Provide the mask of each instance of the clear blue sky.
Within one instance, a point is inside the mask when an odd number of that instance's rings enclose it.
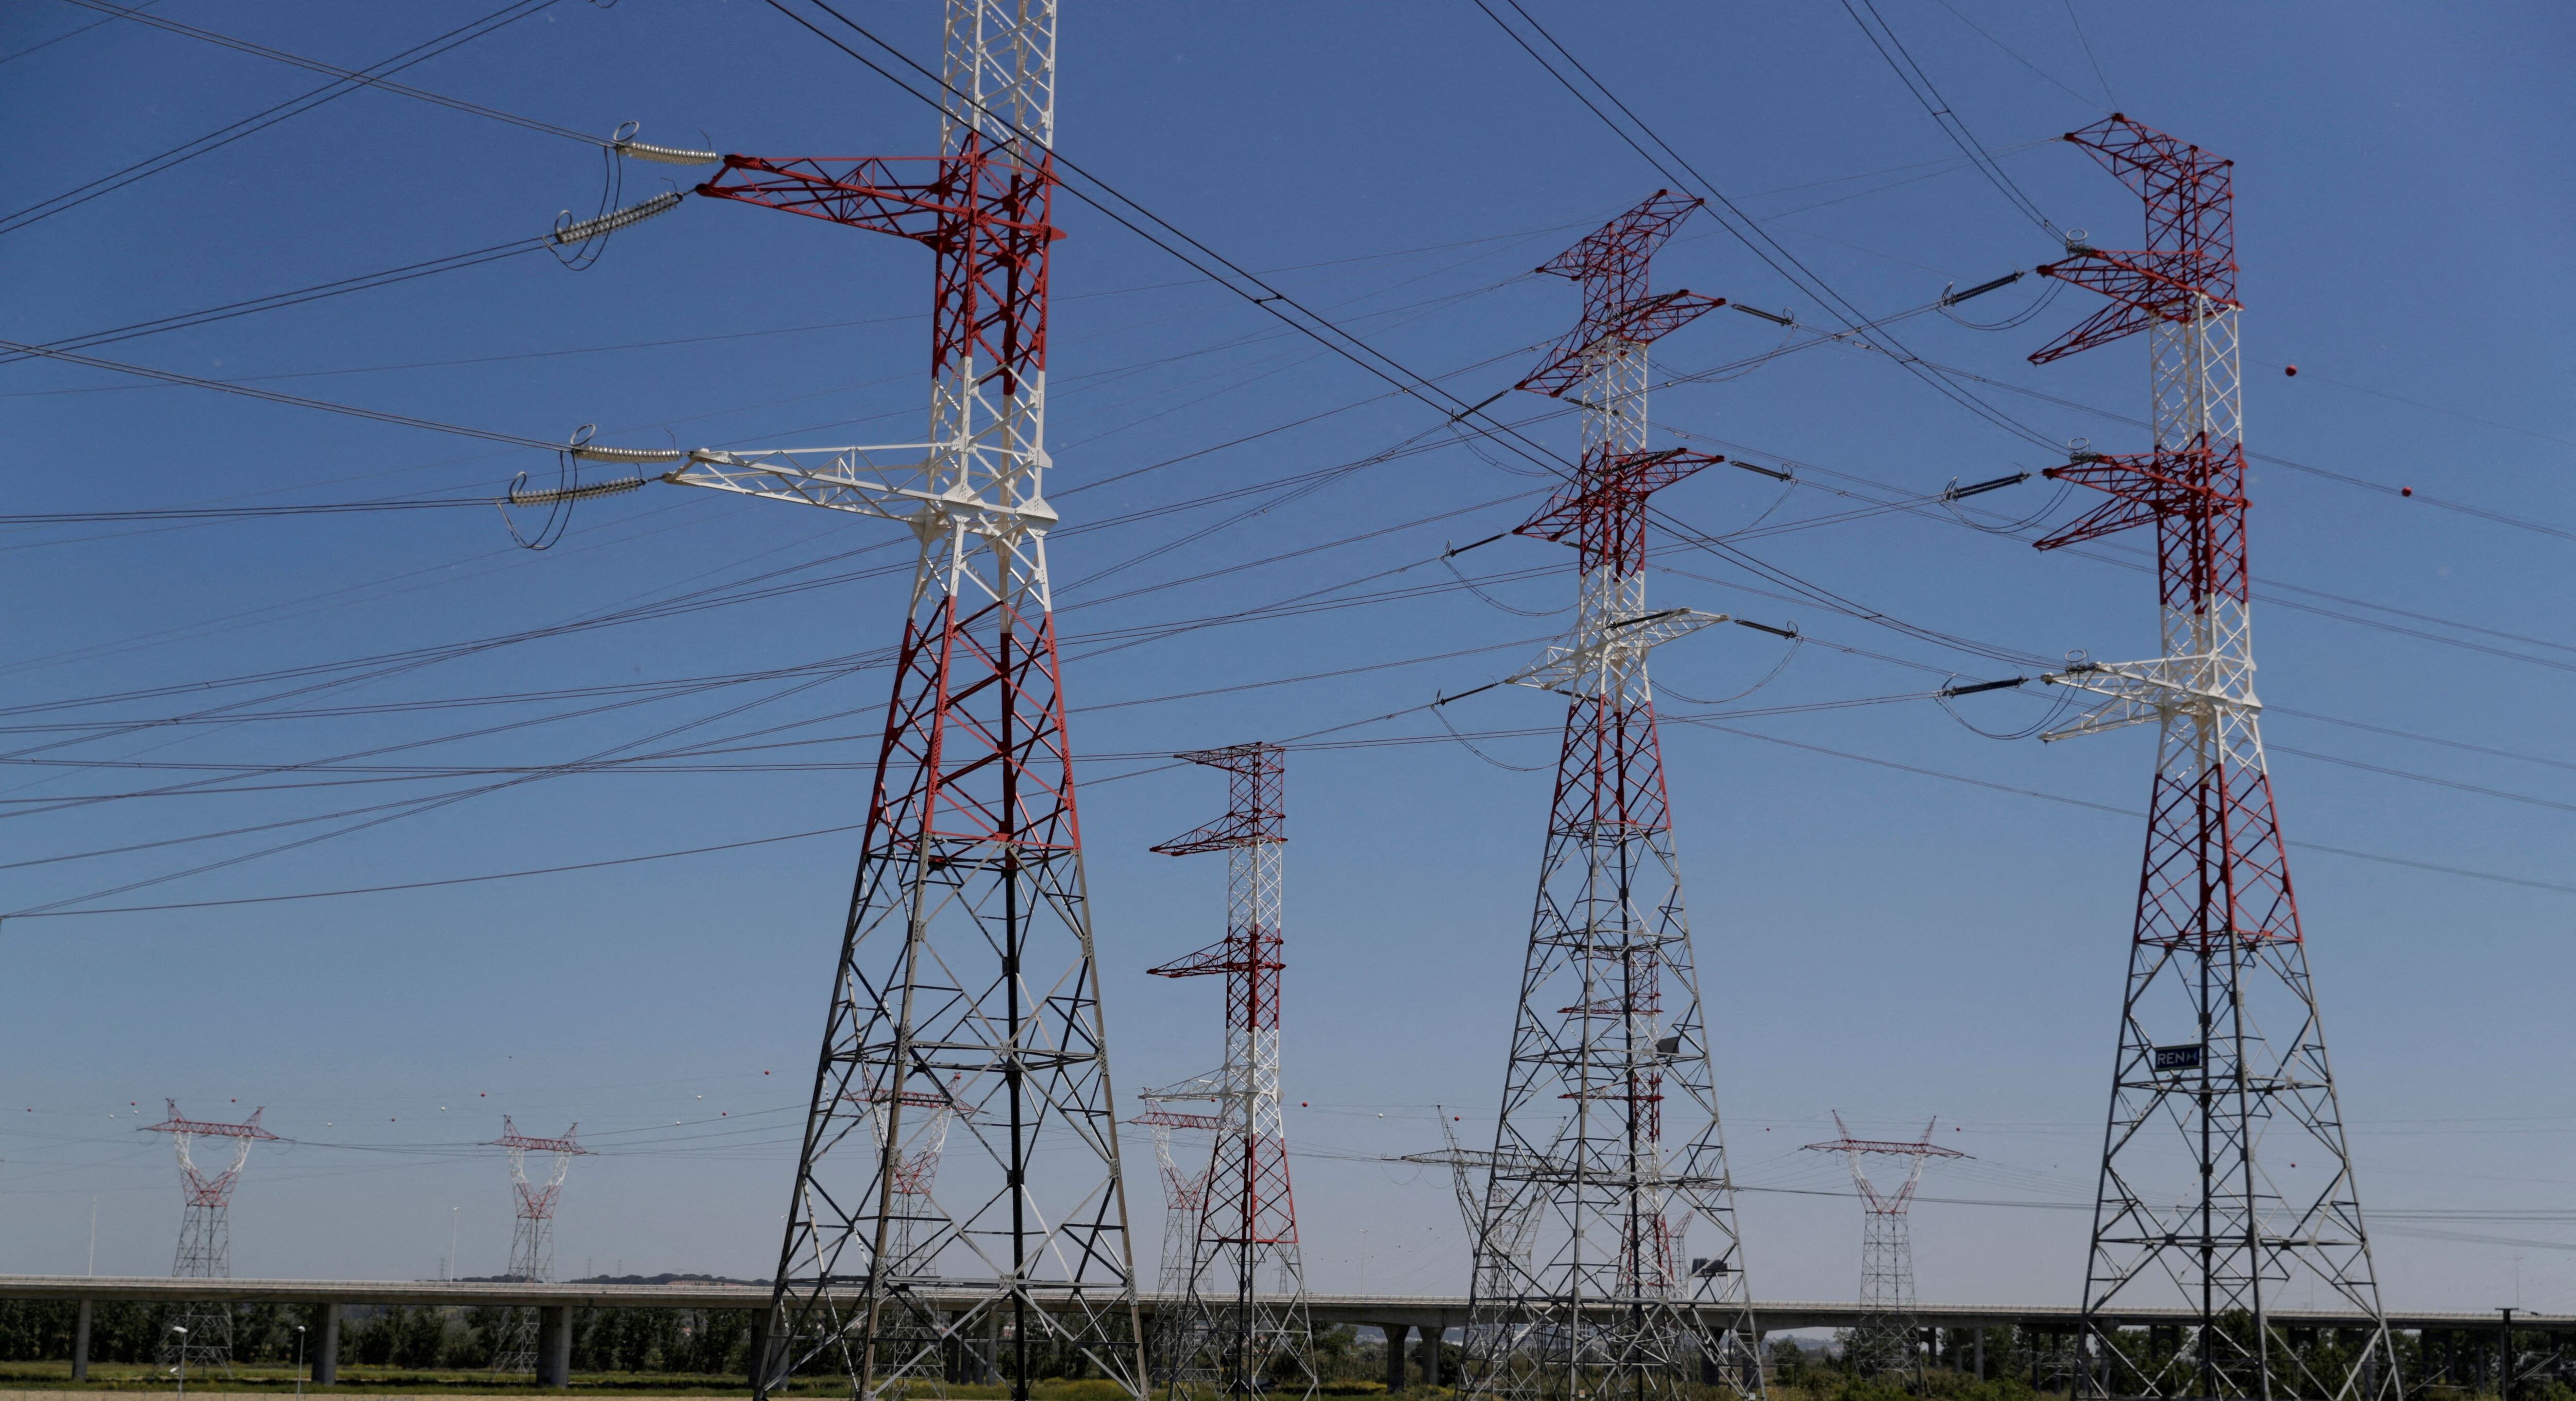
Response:
[[[238,1275],[425,1276],[441,1269],[455,1212],[462,1273],[497,1273],[510,1235],[499,1118],[592,1141],[563,1198],[560,1268],[763,1274],[772,1258],[852,854],[849,834],[525,879],[283,904],[194,903],[594,862],[855,823],[883,671],[816,668],[894,639],[900,571],[745,598],[903,559],[884,525],[662,487],[585,506],[551,553],[516,551],[489,509],[0,527],[0,701],[12,730],[0,790],[0,909],[51,905],[405,811],[314,818],[493,784],[491,770],[769,733],[706,769],[552,777],[87,904],[193,906],[1,924],[0,1271],[84,1270],[94,1196],[100,1272],[165,1271],[180,1209],[157,1108],[268,1110],[233,1220]],[[2058,0],[1885,0],[1881,8],[1979,137],[2059,223],[2130,241],[2136,204],[2058,134],[2117,108],[2236,159],[2249,447],[2326,473],[2260,464],[2253,479],[2257,644],[2284,826],[2304,847],[2292,855],[2387,1294],[2400,1303],[2576,1309],[2576,1247],[2557,1215],[2576,1116],[2564,1027],[2576,752],[2559,731],[2576,643],[2560,605],[2576,550],[2564,78],[2576,22],[2557,6],[2102,5]],[[2092,1184],[2152,745],[2145,731],[2050,747],[1976,736],[1921,695],[1995,663],[1747,586],[1722,560],[1678,546],[1657,553],[1654,598],[1802,627],[1812,639],[1744,707],[1792,710],[1666,732],[1683,854],[1738,1176],[1759,1187],[1834,1189],[1829,1108],[1876,1132],[1939,1114],[1974,1160],[1935,1173],[1917,1221],[1924,1298],[2071,1300]],[[1097,634],[1228,614],[1310,591],[1451,584],[1437,552],[1515,524],[1537,484],[1454,442],[1290,493],[1261,484],[1371,456],[1436,421],[1078,204],[1056,258],[1052,495],[1076,742],[1099,757],[1307,733],[1483,684],[1561,627],[1570,556],[1514,539],[1458,561],[1502,582],[1101,648]],[[1570,322],[1573,290],[1525,271],[1660,182],[1468,3],[1229,8],[1076,0],[1063,14],[1060,149],[1209,244],[1480,399]],[[665,445],[906,441],[922,424],[929,255],[910,244],[736,205],[691,200],[574,273],[541,254],[100,349],[109,358],[518,435]],[[1489,764],[1416,716],[1342,736],[1440,741],[1291,755],[1287,1072],[1310,1276],[1320,1288],[1460,1288],[1462,1240],[1444,1179],[1371,1159],[1436,1145],[1435,1104],[1490,1132],[1548,776]],[[366,91],[0,238],[0,335],[40,342],[505,242],[599,201],[600,156],[574,141]],[[1663,503],[1779,567],[1925,628],[2033,654],[2149,655],[2154,599],[2133,538],[2057,555],[1923,511],[1761,532],[2052,460],[1940,399],[1883,357],[1830,345],[1656,396],[1656,422],[1803,479],[1706,472]],[[1858,305],[1895,313],[2054,251],[1953,149],[1836,5],[1548,5],[1535,11],[1708,175]],[[563,3],[405,73],[413,84],[579,130],[771,155],[927,153],[931,115],[761,3]],[[10,514],[490,495],[546,454],[41,362],[0,365]],[[1146,854],[1222,802],[1213,776],[1109,756],[1089,765],[1084,817],[1119,1085],[1177,1080],[1218,1058],[1216,988],[1142,976],[1218,928],[1222,865]],[[314,75],[118,20],[0,62],[9,209],[81,184],[313,87]],[[2146,381],[2136,341],[2037,371],[2021,358],[2089,308],[2072,292],[2014,330],[1903,322],[1916,353],[2064,401],[1985,391],[2047,437],[2137,447]],[[164,2],[154,12],[344,65],[376,61],[486,10]],[[1855,1288],[1859,1212],[1848,1198],[1752,1192],[1743,1211],[1758,1294],[1832,1299]],[[294,682],[102,699],[550,627],[645,602],[721,604],[554,635],[252,705],[215,723],[111,729],[289,692]],[[1726,628],[1658,655],[1668,711],[1702,712],[1770,676],[1786,646]],[[1658,283],[1821,315],[1705,221],[1667,247]],[[1780,345],[1769,323],[1719,312],[1657,347],[1667,370],[1700,370]],[[45,805],[377,750],[405,773],[293,770],[273,790]],[[0,11],[0,55],[18,55],[99,16],[35,0]],[[1498,689],[1450,711],[1464,730],[1551,726],[1546,698]],[[853,11],[929,60],[936,12],[923,3]],[[2036,719],[2038,703],[2004,695],[1960,706],[1999,733]],[[1979,498],[2003,524],[2050,505],[2037,484]],[[1545,766],[1548,738],[1484,742],[1502,766]],[[1139,1260],[1152,1260],[1160,1204],[1138,1176]],[[2029,283],[1968,306],[1982,322],[2028,307]],[[688,173],[634,166],[629,199]]]

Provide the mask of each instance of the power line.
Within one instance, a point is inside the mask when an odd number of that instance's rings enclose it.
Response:
[[[360,78],[341,78],[141,161],[0,217],[0,235],[9,234],[169,169],[369,85],[372,80],[406,69],[552,6],[557,0],[514,0],[500,9],[358,71]]]
[[[1674,186],[1707,200],[1722,227],[1775,272],[1824,306],[1851,333],[1875,332],[1897,362],[1937,392],[2006,433],[2052,449],[2059,445],[1953,382],[1946,372],[1913,354],[1779,242],[1663,138],[1515,1],[1504,0],[1535,34],[1601,96],[1596,100],[1483,0],[1476,0],[1479,9],[1599,120]],[[1627,119],[1633,133],[1603,108],[1604,100]]]
[[[2063,233],[2046,214],[2002,169],[1988,150],[1974,136],[1879,11],[1874,0],[1843,0],[1843,7],[1896,76],[1959,150],[2016,210],[2054,238],[2063,240]]]
[[[0,349],[77,365],[210,390],[285,405],[555,453],[563,451],[565,444],[293,395],[239,383],[207,379],[0,338]]]
[[[114,18],[122,18],[220,46],[447,108],[598,147],[616,149],[617,141],[388,80],[365,71],[352,70],[162,17],[143,13],[141,8],[115,4],[108,0],[64,0]]]

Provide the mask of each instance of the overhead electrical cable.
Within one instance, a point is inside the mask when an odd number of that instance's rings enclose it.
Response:
[[[200,388],[285,405],[549,452],[562,452],[565,444],[293,395],[237,383],[209,379],[98,358],[0,338],[0,349],[79,365]]]
[[[1946,372],[1915,355],[1771,235],[1637,114],[1514,0],[1504,0],[1546,47],[1592,87],[1588,92],[1484,0],[1474,0],[1480,10],[1588,110],[1677,189],[1703,199],[1725,229],[1769,268],[1819,303],[1852,334],[1872,333],[1892,358],[1932,389],[1995,427],[2031,443],[2053,449],[2060,445],[1954,382]],[[1626,127],[1604,107],[1605,102],[1627,120]]]
[[[2063,241],[2066,235],[2018,185],[1967,127],[1879,11],[1875,0],[1843,0],[1843,7],[1896,76],[1951,141],[2011,205],[2056,240]]]
[[[10,63],[78,35],[98,28],[110,22],[106,19],[92,21],[27,47],[0,56],[0,64]],[[140,0],[141,7],[156,4],[159,0]]]
[[[392,81],[368,71],[352,70],[145,12],[138,6],[119,5],[109,0],[63,0],[67,3],[227,48],[451,109],[590,145],[615,150],[618,141]]]
[[[550,7],[558,0],[513,0],[496,11],[368,66],[349,78],[340,78],[141,161],[0,217],[0,235],[8,234],[169,169],[372,84],[376,80],[411,67]]]
[[[535,235],[464,252],[319,284],[50,341],[37,349],[0,354],[0,365],[40,357],[49,351],[72,351],[142,336],[176,330],[390,285],[539,251],[555,243],[552,235]]]

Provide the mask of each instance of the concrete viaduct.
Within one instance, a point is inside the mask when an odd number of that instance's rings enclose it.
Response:
[[[558,1387],[569,1382],[572,1311],[577,1308],[763,1309],[771,1297],[766,1287],[715,1283],[619,1284],[169,1278],[165,1277],[0,1276],[0,1298],[78,1301],[73,1378],[86,1381],[92,1304],[100,1301],[318,1304],[322,1313],[311,1365],[314,1385],[336,1382],[340,1308],[347,1305],[533,1307],[540,1310],[538,1381]],[[1417,1329],[1427,1343],[1467,1324],[1470,1302],[1459,1296],[1315,1295],[1308,1298],[1312,1320],[1319,1326],[1346,1324],[1382,1329],[1388,1339],[1390,1389],[1405,1386],[1405,1340]],[[1914,1314],[1924,1327],[1977,1330],[1980,1368],[1983,1329],[2013,1326],[2044,1333],[2072,1333],[2081,1318],[2076,1306],[1917,1304]],[[1766,1333],[1855,1326],[1860,1310],[1852,1303],[1778,1302],[1755,1305],[1756,1324]],[[2480,1331],[2505,1326],[2495,1311],[2393,1311],[2385,1316],[2394,1330]],[[2362,1315],[2338,1310],[2277,1310],[2270,1316],[2276,1327],[2338,1328],[2360,1326]],[[2576,1335],[2576,1317],[2517,1312],[2509,1322],[2513,1331]],[[2186,1309],[2137,1308],[2107,1315],[2129,1326],[2173,1325],[2192,1321]],[[1179,1299],[1146,1292],[1138,1298],[1147,1316]],[[1438,1350],[1425,1348],[1424,1380],[1438,1384]]]

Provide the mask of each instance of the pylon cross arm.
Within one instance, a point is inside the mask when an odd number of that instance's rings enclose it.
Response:
[[[1592,681],[1614,661],[1637,659],[1656,646],[1730,619],[1730,615],[1705,613],[1689,609],[1676,609],[1608,623],[1594,641],[1553,645],[1536,662],[1507,678],[1507,683],[1573,695],[1586,694]]]
[[[694,189],[701,196],[736,200],[936,244],[948,226],[973,214],[953,164],[941,157],[881,158],[800,157],[775,159],[727,154],[722,173]],[[924,179],[903,178],[912,171],[928,176]]]
[[[923,526],[936,522],[963,521],[977,534],[1005,535],[1050,528],[1059,517],[1041,496],[1016,502],[980,496],[963,485],[935,486],[930,458],[938,444],[909,444],[736,452],[712,449],[662,451],[582,448],[572,454],[583,460],[672,464],[662,481],[787,501]]]
[[[1604,325],[1582,325],[1553,347],[1542,364],[1515,388],[1559,397],[1589,379],[1619,344],[1648,345],[1708,311],[1727,304],[1725,298],[1704,296],[1682,290],[1647,297],[1614,310]]]
[[[2207,681],[2215,667],[2213,657],[2185,656],[2121,663],[2088,663],[2065,672],[2042,674],[2041,682],[2100,695],[2107,699],[2069,724],[2042,734],[2043,742],[2117,729],[2161,719],[2169,713],[2213,718],[2229,712],[2253,715],[2262,705],[2250,692],[2239,695],[2212,688]]]

